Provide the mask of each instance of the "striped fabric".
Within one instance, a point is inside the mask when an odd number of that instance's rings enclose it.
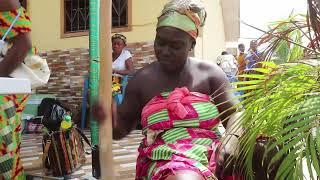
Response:
[[[21,180],[25,179],[23,171],[22,163],[20,157],[21,135],[22,128],[21,127],[21,116],[24,106],[27,101],[27,95],[0,95],[0,179],[14,179]]]
[[[27,14],[25,9],[22,6],[21,8],[14,10],[4,12],[0,12],[0,37],[2,38],[20,11],[21,13],[21,14],[6,38],[6,39],[10,39],[13,38],[19,34],[29,32],[31,31],[31,23],[30,18]]]
[[[220,135],[217,131],[217,126],[220,122],[218,118],[219,113],[215,105],[210,101],[210,97],[201,93],[191,92],[186,88],[178,88],[170,93],[164,93],[153,98],[143,109],[141,121],[143,128],[143,133],[145,136],[138,150],[139,154],[137,161],[137,167],[136,179],[164,179],[170,175],[174,174],[175,170],[190,170],[202,175],[206,179],[216,179],[213,173],[215,168],[215,161],[214,154],[216,148],[219,143]]]

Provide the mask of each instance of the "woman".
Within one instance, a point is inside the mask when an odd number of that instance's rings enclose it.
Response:
[[[22,95],[0,95],[0,179],[25,179],[20,153],[21,135],[21,114],[27,101],[27,95]],[[7,35],[5,41],[11,43],[12,47],[8,51],[0,63],[0,77],[8,77],[25,58],[28,52],[31,48],[31,41],[30,37],[31,25],[30,19],[25,10],[20,4],[18,0],[3,0],[0,4],[0,40],[4,37],[9,28],[9,26],[13,24],[11,31]],[[13,25],[14,19],[18,19],[17,20]],[[0,41],[0,46],[2,45]]]
[[[164,179],[168,180],[179,179],[214,179],[227,175],[222,173],[217,165],[223,165],[223,156],[217,162],[216,153],[218,148],[220,137],[217,127],[221,119],[228,132],[229,123],[228,118],[233,111],[228,109],[237,102],[231,101],[233,95],[227,92],[228,85],[228,79],[223,71],[218,66],[187,57],[189,53],[194,48],[199,29],[205,21],[206,13],[200,1],[196,0],[174,0],[166,5],[158,21],[154,45],[157,61],[141,69],[130,79],[123,102],[113,113],[113,139],[120,139],[124,137],[135,128],[140,119],[143,127],[144,138],[138,150],[140,155],[137,160],[136,179]],[[224,154],[232,154],[237,142],[236,136],[230,133],[229,148],[224,150]],[[104,119],[106,115],[101,104],[94,108],[96,118],[100,120]]]
[[[238,71],[238,63],[234,56],[225,51],[223,51],[219,57],[218,55],[217,62],[217,63],[226,74],[230,81],[231,82],[235,82],[237,80],[236,75]]]
[[[132,56],[130,52],[128,50],[124,49],[126,46],[126,36],[120,34],[116,34],[112,36],[112,47],[113,51],[112,56],[113,64],[112,62],[113,74],[113,80],[112,78],[113,86],[113,96],[120,98],[116,96],[120,96],[123,90],[123,86],[126,86],[127,81],[122,78],[127,78],[127,75],[129,75],[133,73],[134,69],[132,60]],[[121,100],[117,99],[117,101],[123,101]]]
[[[241,42],[238,46],[239,54],[237,57],[238,65],[239,63],[238,71],[238,75],[242,75],[246,67],[245,56],[246,58],[245,49],[245,45],[242,43]],[[241,80],[244,78],[238,78]]]

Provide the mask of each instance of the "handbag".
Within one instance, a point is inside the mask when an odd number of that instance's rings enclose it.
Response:
[[[48,129],[51,131],[58,131],[60,127],[60,125],[63,119],[67,113],[66,109],[61,106],[57,104],[53,104],[52,107],[53,108],[48,108],[44,115],[42,120],[42,124]]]
[[[63,176],[68,175],[72,173],[78,169],[84,164],[86,160],[83,140],[91,147],[90,141],[86,137],[81,130],[76,127],[73,127],[67,130],[57,131],[47,134],[43,135],[43,155],[42,162],[45,170],[52,170],[53,176]]]
[[[43,86],[47,83],[50,77],[50,72],[49,67],[46,60],[37,55],[29,54],[24,60],[10,75],[11,77],[16,78],[28,79],[31,83],[31,88],[33,89],[38,87]],[[19,12],[4,35],[0,41],[0,63],[3,59],[3,58],[6,54],[9,48],[9,44],[4,41],[19,17],[20,17],[21,13],[22,12]]]

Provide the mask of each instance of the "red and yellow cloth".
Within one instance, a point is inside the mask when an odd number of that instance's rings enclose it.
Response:
[[[31,30],[31,22],[30,18],[27,14],[25,9],[22,7],[21,7],[18,9],[9,11],[1,12],[0,13],[0,37],[3,37],[4,35],[7,31],[12,23],[19,13],[20,11],[20,15],[18,19],[15,23],[13,27],[7,36],[6,39],[7,40],[11,39],[15,37],[20,34],[28,32],[32,31]]]
[[[22,112],[27,101],[28,95],[0,95],[0,179],[10,179],[25,180],[22,163],[20,156],[21,140],[21,118]],[[2,38],[6,33],[16,17],[17,17],[20,12],[20,15],[7,35],[5,40],[9,40],[17,36],[17,35],[31,31],[31,23],[30,18],[27,14],[25,9],[22,7],[15,10],[0,12],[0,37]]]
[[[22,163],[20,156],[21,140],[21,133],[22,129],[21,124],[21,118],[22,112],[28,99],[28,95],[0,95],[0,179],[11,179],[24,180],[25,178],[23,170]]]

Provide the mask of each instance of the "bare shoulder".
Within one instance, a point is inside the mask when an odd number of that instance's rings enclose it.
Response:
[[[210,61],[200,60],[192,58],[191,60],[193,67],[191,68],[195,68],[194,73],[196,75],[202,74],[210,86],[211,92],[211,94],[216,92],[220,90],[224,91],[223,90],[228,87],[229,82],[227,77],[226,75],[220,67],[214,63]]]
[[[154,74],[156,66],[154,61],[153,63],[150,64],[140,69],[133,74],[133,79],[138,80],[146,80],[149,76]]]
[[[141,87],[141,85],[145,85],[145,83],[149,81],[153,76],[154,78],[155,68],[155,63],[152,63],[136,71],[133,75],[129,82],[130,86],[137,88]]]
[[[225,79],[226,77],[226,76],[222,69],[216,64],[210,61],[197,59],[195,58],[190,58],[191,61],[193,65],[193,67],[196,67],[196,70],[201,72],[202,73],[206,73],[208,76],[208,78],[221,78]]]

